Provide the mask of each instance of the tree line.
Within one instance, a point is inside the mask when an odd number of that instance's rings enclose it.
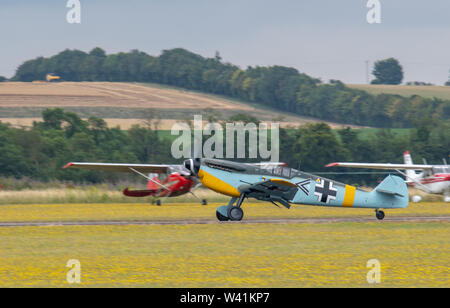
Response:
[[[61,169],[64,165],[71,161],[133,163],[183,163],[170,157],[172,140],[152,129],[150,125],[136,125],[126,131],[117,127],[109,128],[103,119],[95,117],[83,120],[77,114],[57,108],[45,110],[42,115],[43,121],[34,123],[33,127],[29,129],[12,127],[8,124],[0,123],[0,177],[27,178],[42,181],[68,181],[76,183],[113,183],[123,177],[115,174],[83,170]],[[333,172],[346,171],[324,168],[326,164],[337,161],[376,162],[402,162],[402,152],[409,149],[416,160],[426,158],[430,163],[439,161],[450,154],[450,123],[437,124],[424,122],[416,128],[410,130],[410,134],[397,134],[389,129],[380,129],[368,139],[361,135],[361,130],[348,128],[333,131],[326,123],[309,124],[295,129],[280,129],[280,160],[295,168],[310,172]],[[328,176],[338,180],[359,184],[375,184],[381,177],[376,175],[358,175],[350,174]]]
[[[47,73],[56,73],[66,81],[150,82],[227,96],[303,116],[313,117],[326,121],[377,127],[412,127],[424,118],[433,121],[447,121],[450,117],[450,101],[435,98],[431,99],[418,96],[406,97],[388,94],[372,95],[364,91],[350,88],[339,81],[333,80],[324,85],[319,79],[313,78],[293,68],[280,66],[239,68],[235,65],[223,62],[218,52],[214,58],[206,58],[180,48],[164,51],[157,57],[135,50],[108,55],[100,48],[95,48],[88,53],[78,50],[66,50],[49,58],[40,57],[26,62],[19,66],[12,80],[29,82],[43,79]],[[392,70],[381,65],[380,71],[384,70],[384,74],[378,75],[375,83],[379,83],[381,78]]]

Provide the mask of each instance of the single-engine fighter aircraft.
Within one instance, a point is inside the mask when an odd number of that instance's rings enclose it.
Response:
[[[207,205],[207,199],[201,200],[194,192],[201,184],[198,178],[182,165],[165,165],[143,164],[128,164],[106,163],[94,163],[72,162],[63,167],[64,169],[71,168],[85,169],[101,171],[120,172],[135,173],[147,179],[148,181],[147,190],[129,190],[127,187],[123,192],[124,195],[130,197],[145,197],[149,196],[155,198],[157,205],[162,205],[162,200],[158,198],[177,197],[189,193],[201,201],[202,205]],[[282,163],[274,163],[269,162],[265,163],[249,164],[264,167],[285,165]]]
[[[388,164],[366,163],[351,163],[343,162],[329,164],[327,167],[342,167],[357,168],[374,169],[395,170],[405,177],[407,184],[412,187],[415,187],[427,193],[444,195],[444,202],[450,202],[450,167],[444,159],[444,165],[430,165],[426,164],[420,165],[413,164],[413,162],[409,151],[404,152],[404,164]],[[413,202],[420,202],[422,198],[419,196],[413,196]],[[421,172],[416,174],[416,170]]]
[[[242,221],[244,214],[241,207],[244,199],[249,198],[270,202],[277,206],[282,205],[289,209],[292,204],[299,204],[319,206],[367,208],[375,208],[376,216],[379,220],[384,219],[385,213],[379,209],[406,208],[409,200],[407,186],[404,180],[397,176],[390,175],[370,193],[348,185],[286,167],[281,166],[265,168],[227,161],[214,159],[193,159],[185,161],[185,167],[190,170],[192,175],[197,175],[203,185],[219,193],[232,197],[228,205],[219,207],[216,212],[217,218],[221,221]]]

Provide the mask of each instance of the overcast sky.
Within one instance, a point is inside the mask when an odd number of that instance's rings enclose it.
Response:
[[[376,60],[391,57],[397,57],[404,67],[406,81],[421,81],[443,84],[448,78],[450,66],[450,0],[380,0],[382,7],[382,24],[367,24],[367,0],[147,0],[82,0],[81,24],[67,24],[67,0],[0,0],[0,76],[13,77],[16,68],[25,60],[41,56],[50,56],[67,48],[87,51],[97,46],[104,48],[108,53],[138,49],[157,56],[163,49],[182,47],[208,57],[213,57],[216,50],[220,52],[224,60],[245,68],[250,65],[281,65],[292,66],[303,72],[323,80],[338,79],[348,83],[366,83],[366,59],[372,63]]]

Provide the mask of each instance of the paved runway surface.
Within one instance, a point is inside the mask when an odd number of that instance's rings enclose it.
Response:
[[[218,224],[304,224],[327,223],[360,222],[360,223],[375,222],[383,223],[396,222],[450,222],[450,216],[422,217],[406,216],[386,217],[384,221],[378,221],[375,217],[353,218],[355,217],[332,218],[309,218],[287,219],[250,219],[239,222],[219,222],[216,220],[153,220],[131,221],[75,221],[31,222],[0,222],[0,227],[26,227],[35,226],[39,227],[62,226],[116,226],[139,225],[195,225]]]

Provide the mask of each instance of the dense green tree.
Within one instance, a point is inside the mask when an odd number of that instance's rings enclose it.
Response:
[[[382,60],[375,62],[374,69],[372,73],[376,78],[376,79],[372,81],[372,84],[380,84],[397,85],[402,83],[403,79],[403,69],[398,60],[394,58],[390,58],[388,59]]]
[[[170,157],[171,141],[162,137],[155,131],[147,127],[135,126],[127,131],[107,127],[105,121],[99,118],[92,117],[86,121],[74,114],[60,109],[53,109],[44,111],[44,122],[37,123],[30,129],[19,129],[0,123],[0,173],[3,177],[30,178],[43,181],[53,180],[70,181],[82,183],[115,182],[122,177],[114,174],[80,170],[61,170],[62,166],[71,161],[127,162],[132,163],[182,163]],[[320,123],[303,126],[296,129],[280,129],[280,160],[286,162],[289,166],[311,172],[326,172],[324,176],[351,183],[373,185],[385,175],[354,175],[355,170],[339,170],[324,168],[324,165],[337,160],[402,163],[402,153],[406,150],[412,151],[415,159],[425,158],[431,163],[439,163],[442,158],[448,157],[450,145],[450,123],[425,119],[414,123],[415,128],[408,134],[399,134],[389,129],[379,129],[368,137],[361,136],[360,130],[348,128],[335,131],[326,124]],[[250,116],[232,118],[236,121],[256,121]],[[336,175],[327,173],[343,171],[353,173]]]
[[[302,127],[296,132],[296,137],[293,146],[289,152],[292,156],[292,159],[299,165],[302,170],[311,171],[319,171],[324,170],[326,164],[338,160],[344,159],[342,143],[339,140],[336,135],[327,124],[321,123],[309,124]]]
[[[106,78],[103,67],[106,57],[106,53],[103,49],[99,48],[95,48],[90,51],[88,55],[85,59],[80,65],[80,69],[82,77],[82,80],[89,81],[102,81],[106,80]]]
[[[44,121],[42,125],[46,128],[56,129],[57,130],[61,130],[62,128],[62,124],[65,118],[65,113],[63,109],[59,108],[54,108],[56,109],[48,109],[44,110],[42,114],[43,120]]]

